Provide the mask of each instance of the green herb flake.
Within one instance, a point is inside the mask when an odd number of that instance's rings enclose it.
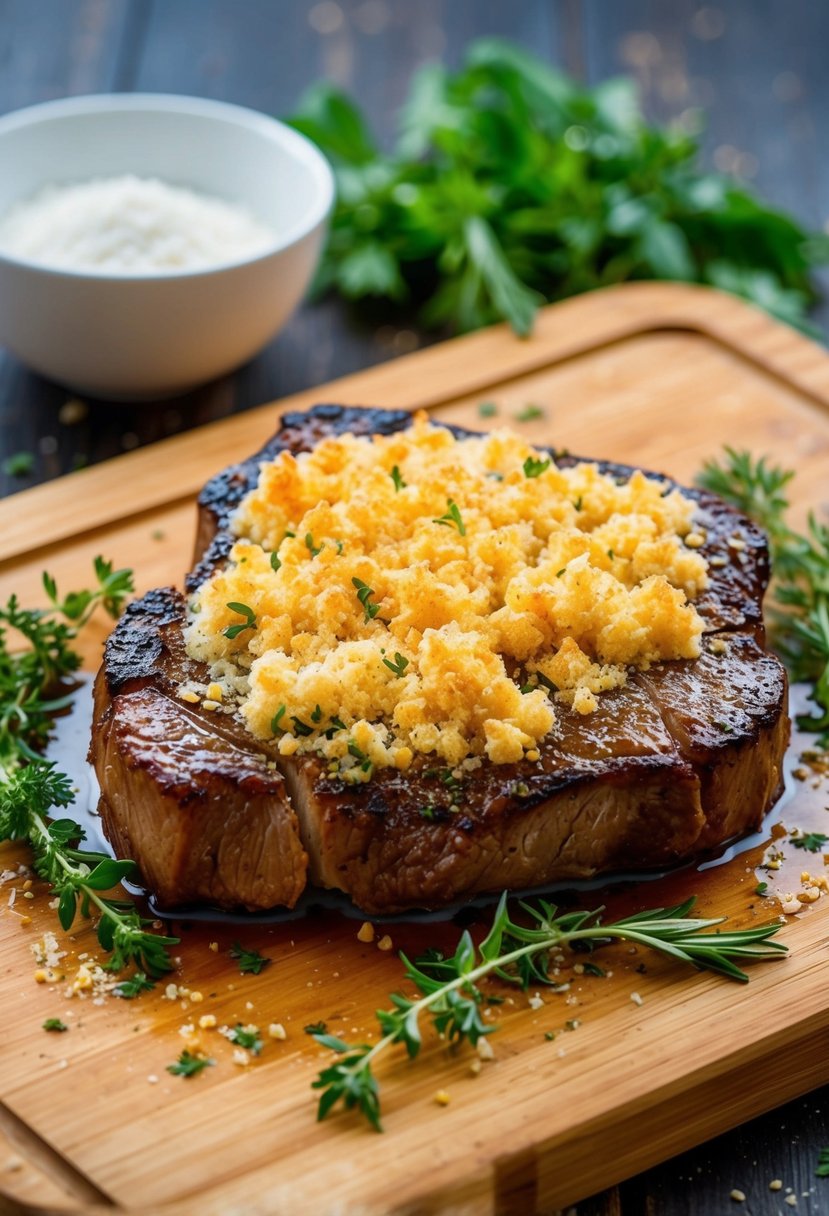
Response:
[[[556,1037],[555,1031],[546,1031],[543,1038],[547,1041],[553,1041]]]
[[[318,724],[321,720],[323,715],[322,710],[318,703],[315,708],[312,712],[310,716],[313,723]]]
[[[398,492],[403,488],[405,488],[407,484],[402,475],[398,466],[394,465],[390,473],[396,492]]]
[[[237,1022],[235,1026],[226,1031],[226,1036],[230,1042],[258,1056],[261,1052],[263,1047],[263,1041],[259,1036],[259,1027],[252,1025],[244,1026]]]
[[[247,605],[236,602],[227,602],[226,607],[235,613],[245,618],[244,622],[228,626],[222,631],[229,640],[235,639],[239,634],[248,629],[252,629],[256,627],[256,616],[252,609]]]
[[[397,677],[402,678],[409,663],[408,659],[398,652],[395,652],[394,661],[385,658],[381,661]]]
[[[584,974],[602,978],[606,977],[606,972],[598,965],[589,961],[583,964],[583,968]]]
[[[144,972],[136,971],[133,976],[119,982],[113,990],[113,994],[122,999],[132,1000],[139,996],[142,992],[152,990],[156,985],[149,980]]]
[[[168,1065],[166,1070],[173,1075],[188,1078],[196,1075],[201,1072],[207,1067],[215,1066],[215,1060],[200,1054],[194,1054],[187,1050],[183,1050],[175,1063]]]
[[[523,470],[527,479],[534,479],[538,477],[548,469],[551,465],[551,459],[538,459],[530,455],[523,463]]]
[[[790,842],[795,848],[813,853],[818,853],[823,851],[829,841],[829,835],[818,832],[808,832],[798,836],[791,837]]]
[[[363,608],[364,612],[364,618],[366,623],[374,619],[378,614],[380,610],[380,605],[370,601],[375,594],[374,590],[357,577],[353,577],[351,581],[357,592],[357,597]]]
[[[314,1035],[323,1035],[327,1033],[327,1024],[323,1021],[319,1021],[314,1023],[308,1024],[303,1027],[304,1033],[309,1036]]]
[[[6,476],[20,478],[28,476],[33,470],[35,462],[34,453],[27,451],[20,451],[4,459],[2,463],[2,471]]]
[[[280,724],[287,711],[286,706],[281,704],[272,718],[270,723],[271,729],[273,735],[284,733],[285,728]]]
[[[466,529],[459,509],[456,503],[451,498],[447,500],[448,511],[442,516],[431,521],[442,526],[455,526],[461,536],[466,536]]]
[[[542,419],[546,416],[545,411],[542,407],[536,404],[528,404],[514,414],[515,420],[524,423]]]
[[[270,564],[273,571],[276,572],[282,567],[282,563],[278,555],[278,550],[273,550],[270,554]]]
[[[825,1178],[829,1177],[829,1147],[824,1147],[819,1150],[818,1161],[815,1170],[815,1177]]]
[[[765,896],[768,889],[768,882],[761,882],[755,887],[754,894],[758,896]]]
[[[60,1033],[68,1031],[69,1027],[59,1018],[55,1017],[50,1017],[45,1020],[42,1025],[43,1030],[50,1032],[56,1032]]]
[[[253,974],[258,975],[271,964],[272,959],[264,956],[256,950],[247,949],[236,940],[229,951],[230,957],[238,961],[240,974]]]
[[[310,532],[305,534],[305,544],[312,557],[316,557],[322,550],[324,546],[324,542],[318,546],[315,545],[313,536]]]
[[[478,404],[478,415],[482,418],[491,418],[496,416],[498,412],[498,407],[496,403],[492,401],[485,401]]]
[[[436,817],[436,808],[432,806],[424,806],[420,808],[419,813],[422,818],[430,822],[434,821]]]

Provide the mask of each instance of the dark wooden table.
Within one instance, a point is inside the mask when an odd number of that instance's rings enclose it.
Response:
[[[815,229],[829,219],[829,69],[829,5],[823,0],[725,0],[704,6],[691,0],[235,0],[0,0],[0,113],[51,98],[80,93],[141,90],[204,95],[285,115],[306,86],[323,75],[345,86],[375,116],[378,135],[388,141],[412,69],[437,56],[457,64],[469,39],[486,33],[510,37],[591,83],[624,70],[638,78],[648,114],[661,120],[700,107],[707,112],[706,157],[720,170],[739,173]],[[36,454],[32,473],[24,478],[0,477],[0,493],[9,493],[163,437],[392,357],[426,341],[415,330],[366,329],[334,301],[302,308],[275,342],[239,372],[174,401],[135,407],[92,401],[67,405],[73,395],[29,372],[0,350],[0,459],[23,450]],[[710,1216],[735,1210],[759,1216],[829,1212],[829,1182],[813,1178],[818,1149],[829,1142],[823,1090],[577,1206],[577,1216]],[[746,1193],[745,1205],[729,1199],[733,1187]],[[827,329],[829,308],[815,314]],[[771,1180],[782,1179],[783,1190],[769,1191]],[[796,1208],[785,1203],[789,1188],[797,1200]]]

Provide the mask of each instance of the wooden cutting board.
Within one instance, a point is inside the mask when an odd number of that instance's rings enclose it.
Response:
[[[109,1211],[220,1214],[537,1213],[575,1201],[829,1080],[829,895],[787,920],[781,936],[792,952],[785,961],[755,967],[745,988],[619,948],[605,954],[612,978],[573,975],[569,994],[543,994],[543,1006],[501,989],[494,1059],[473,1075],[469,1048],[453,1053],[433,1037],[415,1064],[392,1052],[380,1070],[386,1131],[379,1136],[345,1113],[317,1126],[310,1084],[325,1057],[302,1026],[324,1019],[330,1031],[358,1041],[374,1030],[373,1012],[400,983],[396,950],[449,944],[459,931],[454,925],[390,925],[393,952],[357,940],[359,922],[331,912],[272,926],[181,925],[180,970],[171,979],[203,997],[166,998],[163,986],[133,1002],[64,995],[84,953],[96,949],[88,928],[63,941],[65,983],[36,984],[31,944],[57,921],[38,885],[27,900],[21,877],[0,887],[0,1022],[0,1209],[11,1211]],[[733,298],[688,286],[643,284],[609,290],[545,309],[531,341],[519,341],[502,327],[451,342],[165,442],[0,503],[0,593],[37,604],[44,567],[65,587],[84,585],[91,558],[98,552],[135,568],[138,590],[180,580],[190,560],[196,491],[213,472],[256,449],[272,432],[277,411],[327,401],[430,409],[438,417],[477,428],[507,422],[533,440],[656,469],[687,479],[725,443],[751,447],[799,470],[791,492],[801,521],[808,507],[826,509],[829,438],[829,358],[822,349]],[[619,898],[630,908],[698,895],[701,909],[747,923],[780,915],[779,903],[754,895],[762,847],[718,868],[645,883]],[[249,1068],[233,1064],[231,1046],[213,1029],[201,1033],[216,1066],[187,1081],[165,1072],[184,1044],[178,1030],[208,1012],[221,1023],[284,1024],[286,1041],[270,1040]],[[810,773],[782,814],[784,824],[822,824],[829,800],[821,775]],[[237,936],[274,960],[261,977],[241,976],[227,952]],[[803,866],[822,874],[823,858],[790,850],[783,870],[767,878],[796,890]],[[106,627],[98,620],[84,639],[84,660],[94,669]],[[53,1015],[70,1024],[66,1034],[46,1034],[40,1024]],[[482,422],[477,407],[484,399],[498,404],[496,418]],[[26,859],[8,847],[0,851],[0,869]],[[544,411],[533,421],[517,421],[529,403]],[[446,1107],[433,1101],[438,1089],[451,1096]]]

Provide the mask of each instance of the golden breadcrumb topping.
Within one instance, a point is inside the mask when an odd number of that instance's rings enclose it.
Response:
[[[432,753],[451,766],[485,757],[496,764],[519,761],[552,730],[556,698],[587,714],[596,709],[601,692],[624,685],[629,668],[699,656],[703,623],[691,601],[707,584],[707,562],[682,539],[692,533],[693,501],[636,471],[623,483],[587,462],[565,469],[507,429],[462,440],[418,414],[409,430],[389,436],[327,438],[308,454],[283,453],[262,466],[258,483],[234,517],[235,542],[228,567],[212,575],[199,590],[187,636],[188,654],[211,665],[211,701],[237,705],[254,736],[277,740],[282,754],[316,751],[358,780],[377,766],[409,767],[415,753]]]

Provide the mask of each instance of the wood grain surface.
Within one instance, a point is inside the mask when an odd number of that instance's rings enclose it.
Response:
[[[36,889],[35,898],[0,913],[0,1012],[5,1030],[0,1062],[0,1184],[8,1210],[56,1210],[61,1192],[66,1210],[203,1213],[547,1212],[571,1204],[829,1080],[829,1012],[826,1007],[828,898],[788,921],[782,936],[793,952],[785,962],[756,968],[745,989],[620,949],[607,953],[613,978],[574,977],[570,995],[548,995],[538,1010],[517,994],[497,1009],[496,1059],[472,1076],[469,1051],[450,1052],[434,1039],[415,1065],[393,1057],[380,1070],[388,1131],[378,1138],[346,1114],[315,1126],[310,1084],[322,1054],[301,1027],[322,1018],[334,1033],[362,1040],[401,974],[394,954],[357,940],[358,921],[324,912],[290,924],[244,928],[181,925],[181,971],[173,978],[205,998],[167,1000],[159,990],[131,1004],[65,997],[65,984],[35,985],[30,945],[55,920],[46,896]],[[189,563],[196,489],[217,468],[250,452],[272,432],[276,411],[322,399],[432,409],[435,415],[480,428],[479,403],[495,401],[497,417],[537,440],[688,477],[725,442],[751,446],[799,468],[794,490],[798,512],[823,505],[829,433],[829,360],[820,348],[729,297],[678,285],[636,285],[581,298],[544,311],[534,338],[524,343],[497,327],[155,446],[0,504],[0,597],[13,590],[36,603],[44,565],[66,585],[82,585],[89,559],[98,551],[135,566],[139,589],[179,579]],[[774,1212],[782,1201],[744,1163],[734,1159],[730,1175],[709,1175],[704,1208],[699,1178],[686,1185],[682,1165],[669,1166],[645,1193],[640,1183],[579,1205],[579,1212],[728,1211],[733,1186],[757,1200],[752,1212]],[[701,909],[747,923],[777,914],[777,903],[754,896],[761,847],[703,875],[692,871],[612,895],[612,907],[646,906],[698,893]],[[234,1066],[229,1045],[213,1029],[201,1035],[218,1066],[187,1082],[164,1072],[183,1045],[178,1030],[205,1012],[224,1022],[284,1023],[288,1039],[270,1042],[250,1068]],[[452,940],[456,926],[390,926],[395,947],[411,951]],[[261,977],[240,977],[226,951],[239,934],[274,960]],[[826,789],[809,781],[783,814],[790,828],[808,799],[825,816]],[[88,929],[74,934],[62,967],[70,979],[94,939]],[[818,1212],[822,1193],[799,1179],[798,1210]],[[85,639],[85,662],[94,668],[105,629],[100,623]],[[46,1016],[64,1016],[70,1032],[48,1036],[39,1027]],[[529,402],[544,412],[535,422],[516,419]],[[451,1093],[448,1107],[433,1102],[438,1088]],[[796,884],[800,857],[781,878]],[[14,1169],[2,1167],[5,1141]]]

